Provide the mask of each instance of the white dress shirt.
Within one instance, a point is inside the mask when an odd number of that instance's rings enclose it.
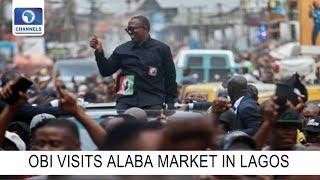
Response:
[[[242,97],[238,98],[234,104],[235,113],[237,114],[238,106],[240,105],[241,101],[244,97],[245,96],[240,96]]]

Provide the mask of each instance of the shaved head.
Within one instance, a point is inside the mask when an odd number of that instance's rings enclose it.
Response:
[[[128,109],[123,113],[129,115],[130,115],[134,117],[138,120],[144,121],[148,121],[146,112],[143,109],[135,107],[133,107]]]
[[[247,85],[248,87],[247,81],[245,77],[240,75],[234,75],[228,82],[228,87],[227,85],[228,91],[228,93],[232,101],[234,102],[240,97],[246,94],[247,92]]]

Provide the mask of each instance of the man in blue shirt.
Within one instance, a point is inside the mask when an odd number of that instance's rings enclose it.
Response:
[[[310,14],[312,19],[313,17],[314,24],[312,34],[312,45],[316,45],[316,42],[318,34],[320,30],[320,2],[318,0],[313,2],[313,7],[312,5],[311,10]]]

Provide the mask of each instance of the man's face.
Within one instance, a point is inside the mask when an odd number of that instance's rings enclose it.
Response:
[[[130,36],[133,42],[138,42],[138,43],[143,41],[148,34],[148,32],[145,26],[143,26],[139,19],[131,19],[128,23],[127,32]]]
[[[272,134],[272,140],[271,144],[278,150],[290,150],[296,143],[297,133],[297,129],[295,126],[289,125],[280,125],[276,126]]]
[[[125,145],[125,149],[134,150],[158,150],[160,146],[160,141],[161,135],[160,131],[157,131],[150,130],[142,132],[137,136],[137,138],[136,139],[130,142]]]
[[[318,115],[319,111],[319,108],[315,107],[311,108],[308,108],[303,111],[303,121],[305,125],[307,124],[310,119],[314,118]]]
[[[306,138],[308,143],[320,143],[320,133],[316,133],[308,132],[307,130],[306,134]]]
[[[80,141],[64,128],[52,127],[45,127],[38,129],[35,133],[35,137],[32,143],[32,150],[49,151],[54,151],[75,150],[80,150]]]

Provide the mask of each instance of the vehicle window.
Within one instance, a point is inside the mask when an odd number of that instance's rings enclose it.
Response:
[[[223,68],[227,66],[226,61],[227,60],[223,57],[219,57],[213,56],[212,58],[211,56],[210,63],[212,68]]]
[[[217,69],[211,69],[210,72],[210,81],[214,82],[219,81],[219,82],[222,81],[226,80],[228,77],[228,73],[229,73],[227,69],[215,70]]]
[[[199,56],[191,56],[188,58],[188,62],[187,66],[190,67],[199,66],[203,66],[203,57]]]
[[[190,68],[190,74],[197,74],[199,77],[198,81],[201,82],[204,80],[204,70],[202,69],[194,69]]]

